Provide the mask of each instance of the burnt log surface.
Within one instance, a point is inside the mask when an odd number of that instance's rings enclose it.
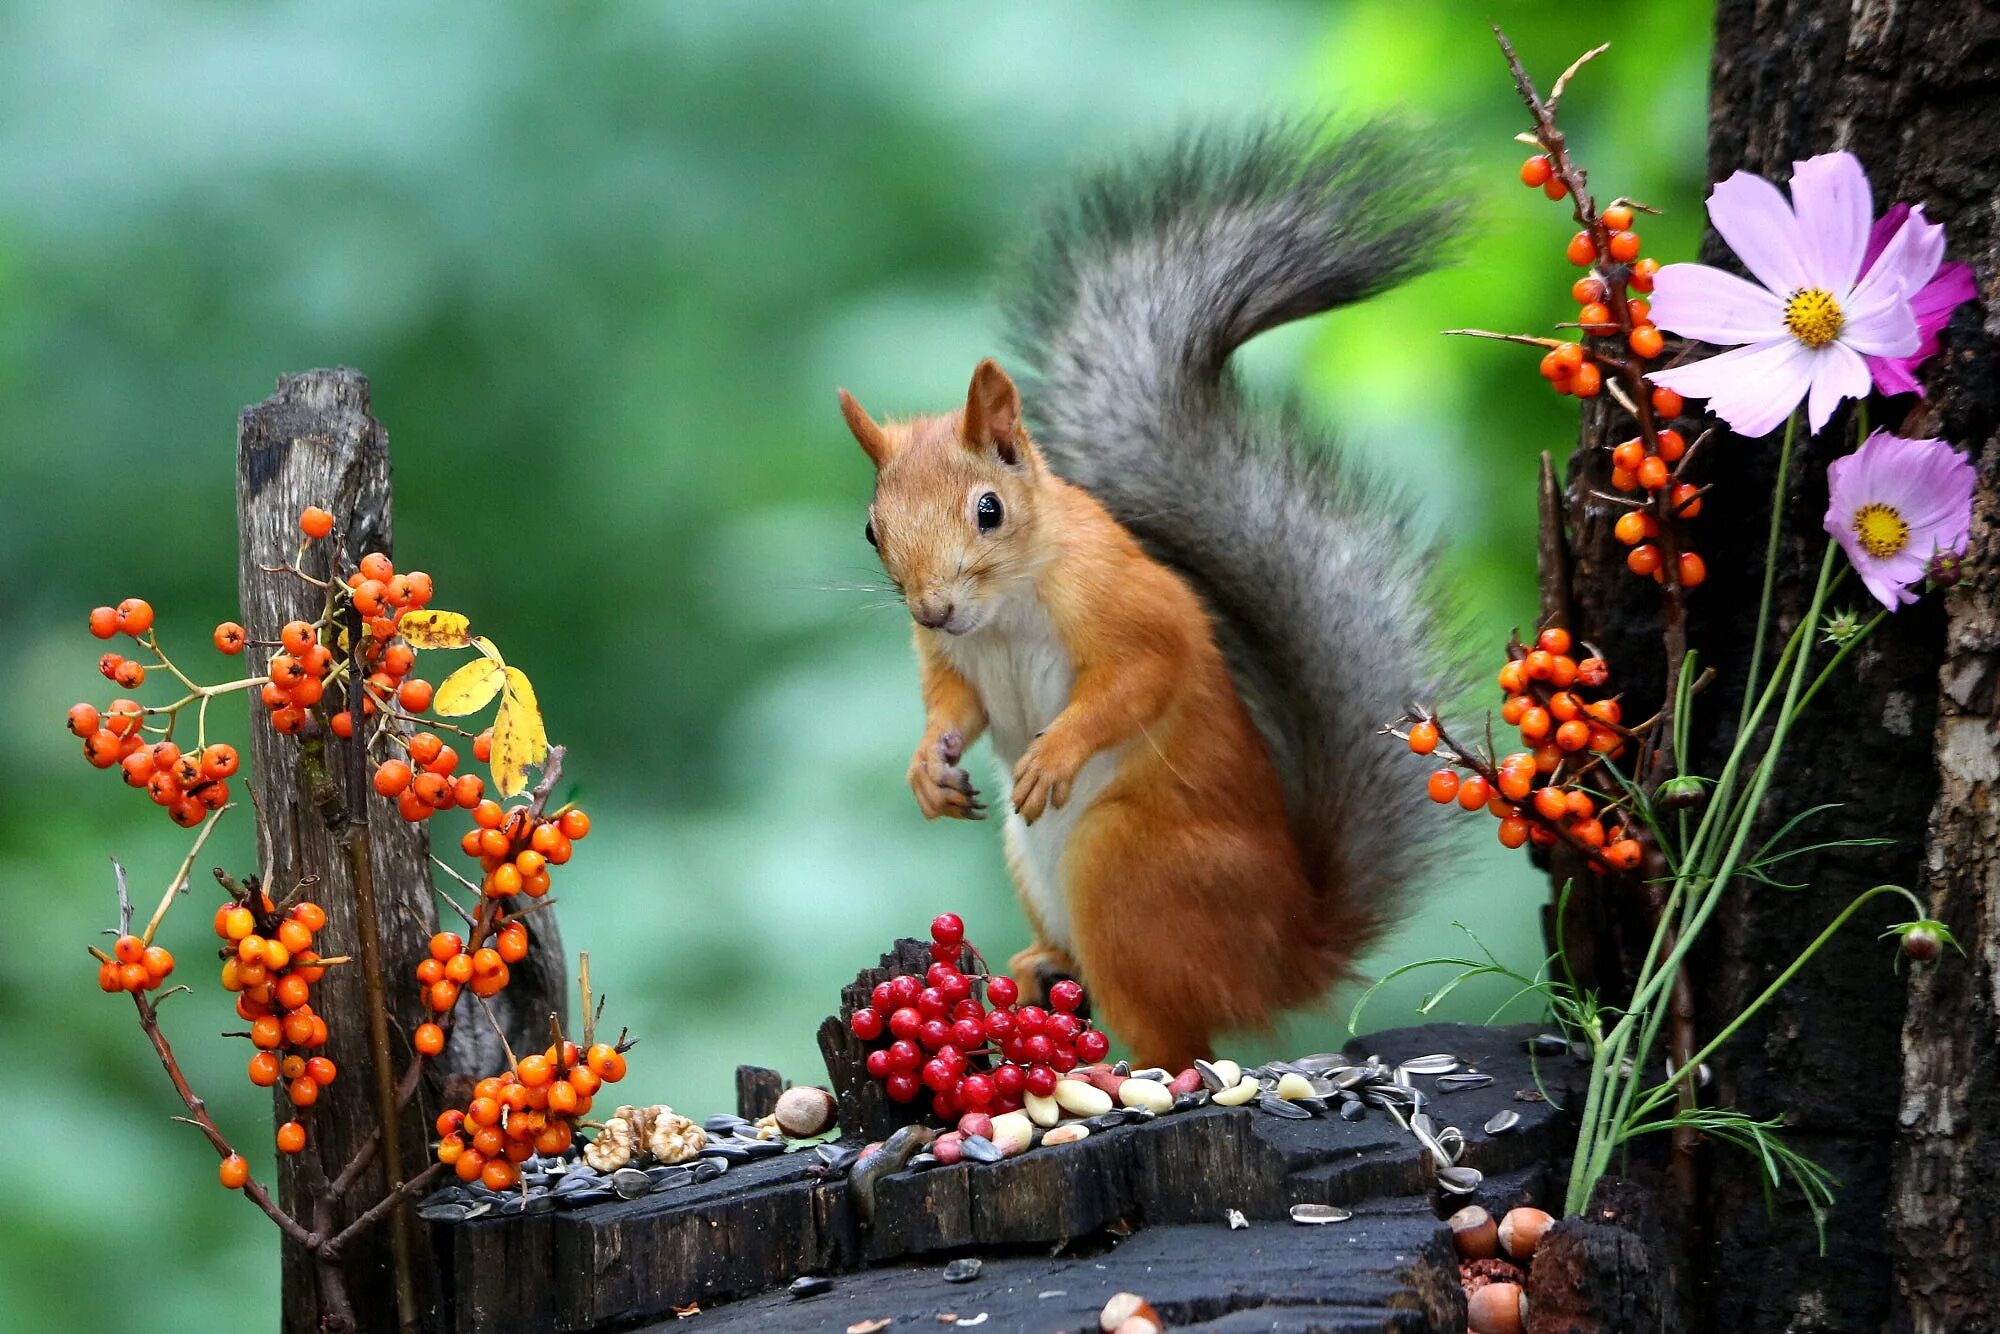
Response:
[[[1927,893],[1970,954],[1899,978],[1876,933],[1909,914],[1886,901],[1862,915],[1712,1061],[1716,1079],[1705,1100],[1787,1120],[1789,1141],[1840,1179],[1824,1255],[1796,1191],[1782,1189],[1769,1216],[1759,1175],[1728,1146],[1705,1154],[1690,1327],[1738,1330],[1994,1330],[2000,1273],[2000,1184],[1990,1169],[2000,1105],[1994,969],[2000,960],[2000,802],[2000,575],[1993,554],[2000,481],[2000,385],[1995,362],[2000,226],[2000,14],[1990,5],[1834,0],[1718,0],[1710,102],[1709,178],[1742,169],[1784,182],[1795,160],[1841,148],[1857,153],[1870,175],[1878,214],[1896,200],[1919,202],[1948,229],[1948,258],[1972,263],[1982,298],[1959,310],[1924,375],[1929,395],[1873,399],[1870,427],[1949,440],[1973,457],[1980,480],[1970,563],[1958,588],[1895,613],[1826,687],[1792,737],[1765,806],[1765,829],[1823,801],[1844,803],[1806,825],[1800,843],[1886,835],[1895,845],[1802,857],[1786,865],[1797,892],[1744,880],[1722,904],[1695,959],[1698,1041],[1732,1019],[1858,892],[1887,881]],[[1780,437],[1744,440],[1722,432],[1704,448],[1693,481],[1713,485],[1692,535],[1714,576],[1690,598],[1690,640],[1718,677],[1696,701],[1690,772],[1716,774],[1735,726],[1749,657]],[[1630,432],[1602,399],[1588,408],[1567,494],[1572,629],[1604,650],[1629,700],[1657,700],[1662,676],[1656,589],[1628,575],[1610,528],[1618,513],[1589,494],[1608,491],[1608,448]],[[1800,433],[1782,506],[1785,524],[1771,634],[1779,642],[1805,613],[1823,545],[1827,463],[1856,447],[1858,418],[1850,404],[1816,438]],[[1609,991],[1644,915],[1588,900]],[[1723,241],[1709,232],[1701,259],[1741,272]],[[1851,578],[1832,607],[1874,608]]]
[[[261,716],[267,712],[252,694],[249,756],[258,820],[258,854],[274,899],[311,877],[309,896],[327,911],[321,951],[354,954],[358,966],[330,969],[314,990],[314,1008],[329,1021],[327,1053],[342,1072],[307,1115],[308,1148],[278,1161],[279,1200],[290,1214],[327,1236],[387,1190],[380,1159],[342,1202],[327,1201],[325,1186],[375,1129],[378,1106],[367,993],[372,971],[383,988],[393,1080],[411,1055],[408,1035],[426,1019],[412,973],[437,925],[425,827],[405,821],[373,788],[361,742],[335,738],[312,723],[301,737],[280,736]],[[370,550],[393,554],[388,437],[370,412],[368,381],[354,370],[337,369],[282,376],[272,397],[242,410],[237,456],[240,616],[251,640],[276,641],[285,622],[320,619],[326,605],[322,590],[282,569],[295,561],[314,579],[329,577],[336,543],[349,564]],[[537,948],[496,1003],[516,1040],[542,1041],[550,1008],[565,997],[561,949],[550,913],[535,922]],[[345,1247],[340,1274],[360,1329],[396,1328],[398,1307],[391,1255],[394,1220]],[[295,1244],[285,1244],[284,1328],[294,1331],[318,1330],[323,1316],[315,1266]],[[434,1106],[420,1093],[399,1120],[398,1181],[423,1170]],[[485,1075],[502,1066],[499,1043],[481,1024],[459,1024],[445,1065]],[[335,536],[301,550],[300,513],[313,504],[336,515]],[[365,932],[356,874],[366,871],[375,904],[373,932]],[[425,1272],[426,1238],[413,1226],[404,1234],[416,1273]],[[273,1101],[277,1121],[298,1115],[281,1095]],[[429,1294],[412,1293],[420,1319]],[[378,957],[368,960],[370,934]]]
[[[432,1224],[453,1329],[467,1333],[618,1330],[699,1303],[705,1327],[841,1329],[854,1320],[988,1310],[998,1328],[1082,1328],[1110,1293],[1141,1291],[1173,1321],[1227,1327],[1462,1331],[1465,1317],[1449,1235],[1434,1207],[1435,1164],[1381,1109],[1361,1119],[1284,1119],[1247,1107],[1208,1106],[1099,1132],[1076,1144],[1038,1148],[1002,1162],[903,1171],[878,1182],[873,1227],[859,1223],[846,1178],[825,1176],[814,1153],[798,1152],[741,1165],[712,1181],[563,1212]],[[1522,1202],[1550,1203],[1545,1168],[1567,1147],[1572,1125],[1539,1091],[1560,1095],[1569,1068],[1533,1070],[1522,1041],[1529,1030],[1439,1025],[1380,1033],[1349,1047],[1392,1062],[1446,1050],[1496,1081],[1485,1088],[1433,1094],[1432,1115],[1466,1134],[1465,1162],[1488,1175],[1474,1201],[1500,1212]],[[1289,1221],[1288,1206],[1310,1201],[1355,1209],[1348,1223],[1306,1227]],[[797,1277],[866,1270],[835,1281],[835,1295],[794,1302],[782,1290]],[[988,1265],[966,1290],[941,1284],[938,1266],[957,1255],[979,1255]],[[1489,1137],[1481,1127],[1502,1108],[1521,1114],[1517,1128]],[[1233,1208],[1252,1223],[1232,1233],[1225,1218]]]

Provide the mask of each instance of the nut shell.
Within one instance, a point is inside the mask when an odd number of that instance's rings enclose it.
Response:
[[[1529,1260],[1535,1254],[1545,1233],[1554,1221],[1551,1215],[1541,1209],[1524,1206],[1509,1211],[1500,1221],[1498,1228],[1498,1242],[1507,1254],[1518,1260]]]
[[[1521,1334],[1526,1325],[1526,1298],[1524,1290],[1518,1285],[1510,1283],[1492,1283],[1474,1292],[1468,1302],[1468,1327],[1472,1334]]]
[[[838,1110],[836,1099],[826,1089],[810,1086],[797,1086],[783,1091],[777,1099],[775,1112],[778,1128],[786,1136],[792,1138],[808,1138],[825,1133],[835,1122]]]
[[[1477,1205],[1469,1205],[1455,1212],[1447,1221],[1452,1231],[1455,1246],[1462,1259],[1469,1260],[1491,1259],[1497,1257],[1499,1244],[1498,1226],[1486,1209]]]
[[[1119,1292],[1110,1298],[1100,1312],[1099,1327],[1108,1334],[1122,1334],[1126,1331],[1147,1328],[1158,1330],[1164,1326],[1157,1313],[1144,1298],[1135,1293]]]

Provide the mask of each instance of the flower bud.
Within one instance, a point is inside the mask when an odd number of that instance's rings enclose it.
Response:
[[[1926,570],[1926,577],[1931,585],[1938,588],[1950,588],[1960,580],[1963,570],[1964,559],[1961,553],[1954,551],[1938,550],[1932,555]]]
[[[1701,805],[1705,798],[1707,790],[1699,779],[1690,775],[1683,775],[1668,780],[1660,785],[1656,795],[1661,805],[1674,809],[1688,809]]]
[[[1902,946],[1905,956],[1916,962],[1925,963],[1936,961],[1942,950],[1942,941],[1937,932],[1924,925],[1917,925],[1903,934]]]

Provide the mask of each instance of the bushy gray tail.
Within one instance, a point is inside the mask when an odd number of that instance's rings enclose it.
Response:
[[[1239,344],[1271,327],[1368,296],[1427,268],[1447,224],[1438,175],[1408,133],[1380,125],[1334,139],[1313,126],[1277,126],[1232,138],[1191,138],[1158,160],[1091,178],[1061,208],[1013,289],[1012,336],[1032,381],[1025,402],[1042,450],[1060,474],[1091,492],[1156,555],[1186,575],[1210,605],[1237,683],[1274,750],[1300,843],[1323,899],[1327,934],[1342,969],[1395,907],[1436,817],[1405,752],[1376,731],[1434,688],[1434,623],[1423,596],[1432,552],[1403,501],[1341,467],[1331,441],[1310,429],[1289,401],[1261,411],[1247,406],[1226,361]]]

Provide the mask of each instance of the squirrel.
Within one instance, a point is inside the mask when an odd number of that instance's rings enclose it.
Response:
[[[1421,599],[1430,553],[1394,497],[1343,470],[1293,407],[1252,411],[1226,365],[1233,350],[1261,331],[1373,294],[1428,267],[1448,215],[1409,141],[1387,126],[1330,138],[1311,127],[1270,126],[1238,138],[1190,138],[1153,163],[1088,179],[1031,252],[1009,312],[1037,429],[1026,429],[1022,389],[994,359],[977,365],[961,409],[878,422],[843,388],[843,419],[877,470],[865,533],[912,614],[926,720],[907,778],[926,818],[981,819],[986,809],[962,762],[976,738],[990,736],[1007,791],[1006,858],[1034,939],[1009,965],[1028,997],[1065,975],[1085,983],[1095,1016],[1145,1064],[1181,1070],[1226,1031],[1261,1029],[1352,975],[1355,957],[1394,914],[1425,843],[1429,804],[1376,733],[1434,683],[1436,621]]]

